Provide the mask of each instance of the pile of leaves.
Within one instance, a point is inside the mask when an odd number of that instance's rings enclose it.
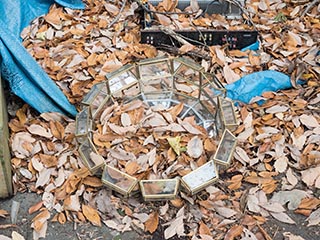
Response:
[[[199,62],[207,70],[214,73],[223,83],[230,83],[249,73],[267,69],[274,69],[291,75],[293,84],[297,78],[306,80],[305,84],[290,90],[265,93],[259,100],[264,100],[263,104],[252,103],[248,105],[239,104],[238,108],[240,115],[239,126],[236,132],[239,142],[232,165],[229,169],[220,173],[223,180],[192,197],[182,193],[173,201],[149,203],[137,198],[125,199],[114,194],[102,185],[101,181],[89,173],[80,159],[74,136],[75,121],[55,113],[37,115],[27,105],[18,110],[9,122],[11,132],[10,143],[13,155],[14,183],[17,191],[32,191],[42,195],[42,201],[30,208],[29,213],[37,213],[32,224],[35,239],[44,237],[49,219],[63,223],[67,221],[78,223],[89,221],[99,227],[102,223],[119,232],[134,230],[146,235],[161,232],[161,237],[167,239],[176,236],[188,239],[272,239],[270,231],[263,226],[273,219],[293,225],[297,215],[303,216],[308,226],[320,225],[320,201],[319,197],[320,179],[320,118],[319,43],[320,23],[318,6],[299,1],[264,0],[260,1],[250,0],[245,4],[248,14],[261,36],[261,48],[257,51],[230,51],[224,46],[195,46],[185,43],[178,52],[186,56],[191,51],[206,55]],[[127,2],[122,11],[121,2],[112,2],[89,0],[85,11],[77,11],[53,6],[48,14],[35,20],[23,33],[24,45],[73,103],[77,104],[94,83],[104,81],[106,73],[134,60],[166,54],[149,45],[139,43],[140,26],[136,10],[139,4]],[[291,233],[280,233],[288,239],[299,239]],[[308,12],[299,15],[308,8]]]
[[[139,100],[135,100],[128,103],[119,105],[117,102],[113,105],[106,108],[95,122],[97,130],[93,132],[93,140],[98,149],[100,155],[104,157],[108,165],[112,165],[124,172],[139,179],[163,179],[172,178],[178,176],[183,176],[192,170],[206,163],[217,148],[217,142],[208,136],[207,130],[195,122],[195,116],[187,117],[182,120],[178,117],[183,110],[184,104],[180,103],[166,110],[163,105],[158,105],[151,107]]]

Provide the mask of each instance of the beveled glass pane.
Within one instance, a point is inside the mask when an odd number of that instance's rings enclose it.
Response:
[[[233,103],[230,101],[220,98],[221,109],[223,118],[226,125],[232,124],[236,124],[237,123],[234,108]]]
[[[108,82],[110,93],[112,94],[122,90],[122,89],[127,88],[137,82],[137,80],[133,73],[131,71],[128,71],[124,72],[111,78],[108,78]]]
[[[175,78],[174,87],[175,90],[180,93],[191,96],[198,97],[199,93],[199,86],[198,86],[187,80],[182,78]]]
[[[218,162],[224,164],[229,164],[233,155],[237,141],[236,137],[228,130],[226,129],[223,134],[217,150],[215,154],[214,159]]]
[[[161,196],[162,195],[174,195],[176,194],[178,181],[177,179],[168,179],[164,180],[144,180],[140,181],[141,186],[143,195],[147,196],[158,195],[160,198]]]
[[[82,103],[87,105],[91,104],[96,98],[98,94],[99,95],[100,92],[105,92],[103,93],[107,94],[107,89],[106,84],[107,83],[103,82],[101,83],[100,83],[93,85],[91,89],[84,97],[82,101]]]
[[[202,86],[207,85],[205,84],[210,84],[211,88],[218,89],[216,90],[221,90],[225,89],[223,85],[218,79],[215,75],[208,73],[204,72],[200,73],[202,74]]]
[[[150,107],[159,105],[163,106],[166,109],[170,107],[171,105],[171,100],[173,93],[170,91],[160,91],[162,92],[144,93],[142,95],[142,100],[146,102]]]
[[[182,179],[187,188],[192,192],[197,192],[197,191],[202,189],[210,184],[218,178],[218,175],[217,170],[215,164],[213,160],[212,160],[191,172],[186,175],[182,177]]]
[[[108,100],[111,97],[106,93],[100,92],[94,100],[90,106],[91,110],[93,116],[96,116],[97,113],[103,106]]]
[[[76,119],[76,136],[81,135],[87,134],[89,130],[90,126],[89,125],[89,108],[87,107],[85,107],[82,111],[77,114]]]
[[[167,60],[158,61],[154,60],[156,61],[150,61],[150,63],[146,63],[146,61],[142,64],[139,65],[139,70],[141,79],[146,79],[146,80],[150,79],[154,79],[167,77],[172,75],[171,71],[170,70],[169,64]]]
[[[97,151],[91,140],[87,138],[81,145],[79,149],[80,154],[90,171],[94,170],[98,168],[104,164],[104,160],[103,157],[100,156]]]
[[[113,167],[106,165],[103,172],[101,180],[106,184],[109,185],[115,189],[113,190],[120,190],[120,193],[125,193],[127,194],[133,189],[137,182],[137,179],[128,175]]]
[[[173,82],[173,78],[171,77],[160,77],[158,78],[150,78],[141,79],[141,91],[145,93],[161,91],[167,91],[172,89]]]

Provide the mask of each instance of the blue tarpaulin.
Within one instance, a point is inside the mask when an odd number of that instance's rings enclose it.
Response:
[[[285,89],[292,88],[292,85],[289,76],[283,73],[271,70],[267,70],[265,71],[257,72],[249,74],[245,76],[233,83],[226,85],[225,87],[227,90],[227,97],[228,97],[234,100],[249,104],[253,97],[261,96],[264,92],[271,91],[276,91]],[[299,84],[303,83],[302,81],[298,81]]]
[[[33,19],[48,12],[51,5],[55,2],[65,7],[80,9],[85,7],[81,0],[0,0],[0,65],[2,78],[8,81],[13,92],[15,94],[21,98],[31,106],[41,113],[44,112],[60,112],[74,116],[77,113],[75,107],[69,102],[64,94],[27,51],[21,43],[20,34],[23,28],[30,24]]]

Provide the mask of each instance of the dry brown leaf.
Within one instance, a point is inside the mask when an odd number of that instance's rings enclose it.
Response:
[[[185,44],[179,48],[179,50],[182,54],[185,53],[186,53],[195,49],[195,46],[191,44]]]
[[[298,207],[298,208],[303,209],[308,209],[312,210],[316,208],[320,205],[320,199],[314,198],[305,198],[304,200],[303,198]]]
[[[202,155],[203,151],[203,143],[201,139],[197,136],[195,136],[188,142],[187,147],[187,152],[190,157],[194,158],[198,158]]]
[[[87,176],[87,177],[83,179],[82,183],[89,186],[94,187],[101,187],[103,184],[100,178],[93,176]]]
[[[270,212],[271,215],[276,219],[282,222],[290,224],[296,224],[296,222],[289,217],[286,213],[282,212],[274,213],[276,212]]]
[[[48,14],[44,16],[44,18],[47,22],[51,24],[55,27],[56,25],[60,25],[61,24],[61,20],[60,15],[62,8],[53,8],[55,9],[51,9]]]
[[[136,162],[131,161],[133,162],[128,162],[125,167],[125,171],[130,175],[134,175],[136,173],[141,169],[140,165]]]
[[[177,208],[181,208],[185,203],[181,198],[177,198],[175,199],[170,201],[173,206]]]
[[[15,231],[13,231],[11,235],[12,239],[13,240],[25,240],[25,239],[22,235]],[[1,235],[0,237],[1,239]],[[4,238],[3,240],[5,240]]]
[[[97,226],[101,226],[101,222],[100,217],[96,209],[93,208],[87,205],[84,205],[83,203],[82,207],[82,211],[84,215],[93,225]]]
[[[105,3],[104,6],[108,12],[112,14],[114,16],[118,14],[119,12],[119,8],[113,4],[111,3]]]
[[[236,175],[231,178],[231,180],[226,181],[231,184],[227,186],[229,187],[228,188],[232,190],[236,190],[240,188],[242,183],[243,176],[239,174],[240,175]]]
[[[149,216],[148,220],[145,223],[145,231],[149,231],[150,233],[154,233],[157,229],[159,221],[159,219],[158,212],[152,212]]]
[[[44,210],[34,217],[32,221],[33,221],[32,225],[30,226],[34,229],[35,233],[33,233],[39,236],[44,238],[46,234],[47,225],[47,221],[50,217],[50,212],[46,209],[44,209]]]
[[[43,205],[43,201],[41,201],[37,203],[29,208],[28,213],[31,214],[39,210]]]
[[[211,232],[208,226],[202,221],[200,221],[199,232],[199,234],[207,235],[211,236]]]
[[[49,129],[45,129],[45,128],[41,126],[36,124],[33,124],[31,125],[27,128],[30,133],[34,135],[37,135],[43,137],[51,139],[53,135],[50,133]]]
[[[28,105],[24,105],[23,107],[17,110],[16,114],[17,118],[18,116],[19,122],[22,126],[26,123],[27,119],[27,117],[25,113],[27,106]]]
[[[50,130],[54,137],[60,140],[62,140],[64,138],[65,130],[64,126],[58,121],[55,122],[51,121],[49,122],[50,126]]]
[[[62,212],[58,214],[58,220],[60,224],[65,224],[66,222],[66,217],[64,213]]]
[[[6,217],[7,214],[8,216],[8,212],[6,210],[0,209],[0,217],[6,218],[4,217]]]
[[[243,231],[243,227],[239,225],[235,225],[230,228],[225,236],[224,240],[233,240],[237,237],[241,236],[241,235]]]
[[[206,139],[205,139],[204,143],[204,147],[205,151],[211,152],[215,152],[217,148],[217,146],[213,139],[212,138],[208,138]]]
[[[161,25],[165,26],[169,26],[171,23],[171,19],[165,15],[161,14],[155,14],[157,19]]]
[[[306,240],[300,236],[292,234],[293,233],[288,232],[284,232],[283,235],[285,238],[285,240]]]
[[[79,202],[79,197],[76,195],[71,195],[67,197],[64,201],[64,208],[65,210],[79,212],[81,208],[80,201]]]
[[[227,83],[229,83],[229,84],[234,82],[240,79],[240,76],[233,71],[229,66],[229,65],[226,64],[223,68],[224,77]]]
[[[144,50],[145,51],[143,51],[147,58],[153,58],[157,56],[158,52],[156,48],[150,45],[147,45]]]
[[[303,124],[308,127],[312,128],[319,127],[320,125],[319,123],[314,116],[310,115],[309,115],[304,114],[299,117],[299,118],[302,124]]]
[[[40,159],[41,163],[43,163],[46,167],[50,168],[51,167],[56,167],[58,162],[58,158],[56,156],[43,154],[39,154]]]

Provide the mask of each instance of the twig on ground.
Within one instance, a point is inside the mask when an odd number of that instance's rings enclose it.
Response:
[[[161,25],[160,24],[159,29],[162,31],[166,34],[169,35],[175,39],[183,45],[190,44],[189,42],[182,37],[177,33],[175,32],[171,29],[165,27]]]
[[[318,3],[320,3],[320,0],[314,0],[310,3],[308,3],[306,8],[302,14],[301,17],[304,17],[311,8],[313,7]]]
[[[118,22],[124,9],[127,2],[127,0],[123,0],[122,5],[120,9],[118,14],[117,15],[113,20],[108,26],[108,28],[112,27],[116,22]]]

